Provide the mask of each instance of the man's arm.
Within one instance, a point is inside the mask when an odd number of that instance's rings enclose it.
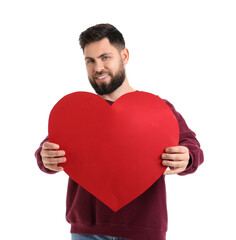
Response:
[[[193,131],[189,129],[184,119],[181,114],[176,111],[172,104],[165,100],[165,101],[169,106],[171,108],[177,119],[179,124],[179,134],[180,132],[179,141],[179,146],[168,147],[162,155],[163,163],[161,163],[165,166],[170,167],[171,170],[166,170],[164,174],[175,174],[184,175],[192,173],[196,171],[198,167],[204,160],[203,152],[200,147],[200,144],[197,139],[196,135]]]

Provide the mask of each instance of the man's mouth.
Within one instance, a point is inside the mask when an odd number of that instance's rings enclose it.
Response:
[[[109,75],[110,74],[102,74],[104,75],[99,75],[94,78],[97,79],[99,81],[105,81]]]

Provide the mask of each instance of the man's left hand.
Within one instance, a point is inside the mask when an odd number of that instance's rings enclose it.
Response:
[[[164,153],[161,156],[162,160],[163,158],[162,165],[163,165],[170,168],[172,170],[166,170],[163,175],[167,175],[180,173],[184,171],[188,165],[190,157],[188,148],[183,146],[176,146],[174,147],[170,147],[166,148]]]

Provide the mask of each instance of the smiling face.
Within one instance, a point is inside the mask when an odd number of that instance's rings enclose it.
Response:
[[[110,44],[110,43],[107,37],[99,41],[93,42],[85,46],[84,51],[86,66],[89,80],[92,86],[97,94],[102,95],[111,93],[121,86],[125,80],[126,76],[125,71],[125,65],[128,61],[128,49],[119,50],[114,46]]]

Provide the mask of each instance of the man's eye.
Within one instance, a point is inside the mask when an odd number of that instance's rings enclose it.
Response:
[[[108,56],[104,56],[103,59],[103,60],[107,60],[109,57]]]
[[[92,63],[93,61],[94,60],[90,59],[85,62],[89,63]]]

